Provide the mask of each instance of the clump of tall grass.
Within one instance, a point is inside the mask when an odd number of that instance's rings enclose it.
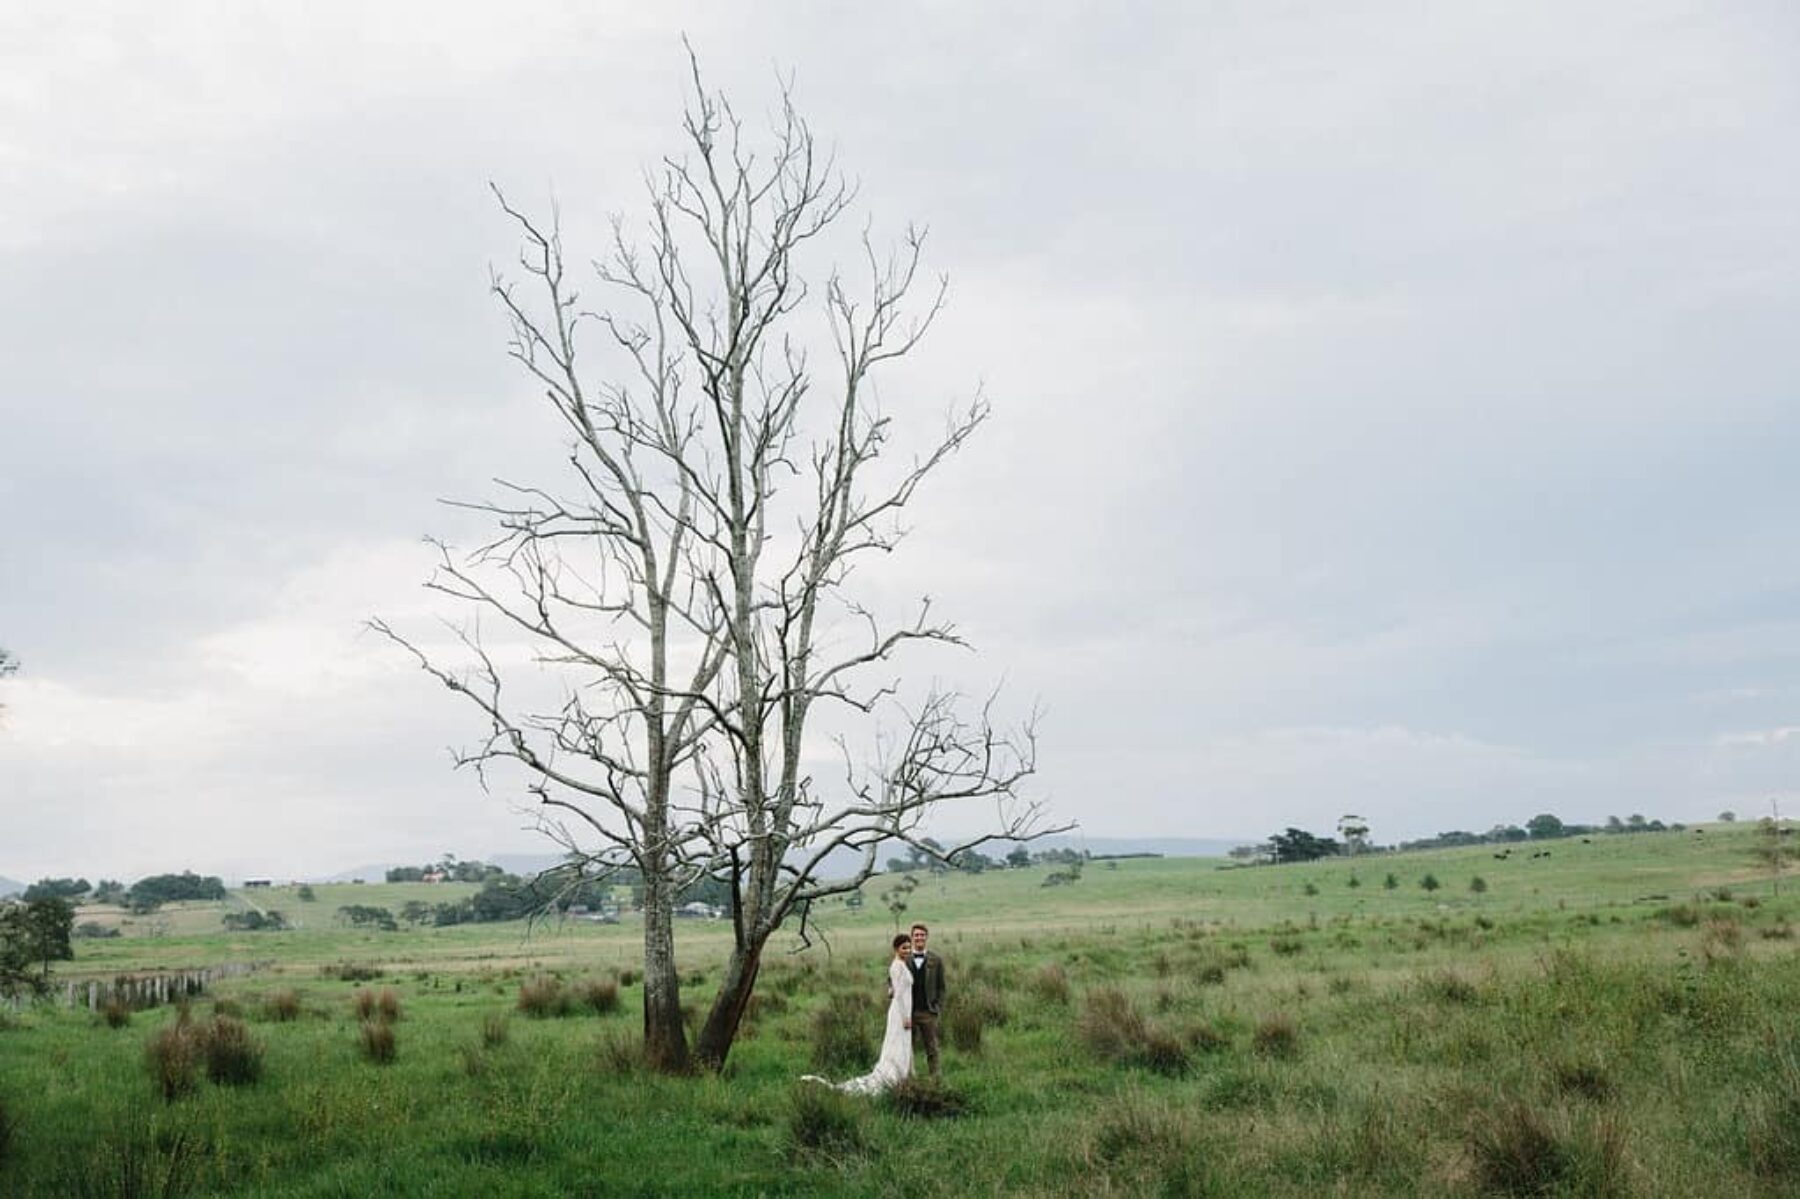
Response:
[[[378,991],[370,988],[361,988],[354,993],[352,1002],[355,1015],[361,1021],[377,1020],[392,1024],[400,1018],[401,1011],[398,996],[391,988],[383,988]]]
[[[943,1020],[943,1027],[946,1038],[954,1049],[964,1053],[976,1054],[981,1051],[985,1022],[980,1011],[968,1005],[951,1005]]]
[[[488,1048],[495,1048],[505,1044],[509,1036],[509,1025],[505,1015],[495,1012],[489,1012],[484,1017],[481,1025],[480,1036],[482,1045]]]
[[[274,1022],[290,1022],[298,1019],[302,1011],[302,1001],[299,992],[292,988],[284,988],[271,993],[265,1000],[262,1006],[263,1019]]]
[[[197,1083],[200,1054],[198,1039],[190,1023],[184,1015],[159,1029],[147,1040],[145,1050],[146,1067],[158,1091],[166,1101],[172,1101],[192,1091]]]
[[[264,1048],[250,1033],[246,1024],[240,1019],[226,1015],[218,1015],[198,1030],[199,1049],[205,1065],[208,1078],[215,1083],[234,1086],[250,1085],[259,1080],[263,1070]]]
[[[1112,987],[1100,987],[1087,992],[1077,1023],[1077,1035],[1096,1057],[1111,1064],[1139,1066],[1164,1074],[1178,1075],[1186,1072],[1189,1066],[1187,1049],[1180,1039],[1151,1024],[1122,991]]]
[[[241,1004],[235,999],[221,996],[212,999],[212,1008],[214,1016],[221,1016],[236,1019],[242,1019],[244,1012]]]
[[[349,961],[338,962],[320,967],[320,977],[348,982],[365,982],[379,980],[385,973],[379,965],[371,963],[361,963]]]
[[[812,1156],[841,1159],[859,1154],[867,1147],[868,1139],[863,1105],[854,1103],[848,1097],[829,1087],[813,1083],[800,1083],[791,1093],[787,1123],[787,1135],[791,1152],[800,1157]]]
[[[839,992],[830,996],[825,1004],[815,1011],[810,1024],[812,1065],[817,1069],[828,1072],[854,1068],[865,1068],[875,1055],[867,1000],[855,992]]]
[[[1093,1055],[1103,1061],[1114,1063],[1124,1061],[1147,1034],[1147,1021],[1122,990],[1112,987],[1099,987],[1086,992],[1076,1026],[1077,1036]]]
[[[97,1137],[83,1153],[66,1158],[50,1179],[50,1187],[44,1193],[57,1195],[176,1199],[192,1192],[206,1147],[185,1129],[159,1129],[140,1115]]]
[[[1628,1193],[1626,1145],[1622,1126],[1608,1118],[1599,1120],[1579,1132],[1523,1101],[1515,1099],[1478,1112],[1470,1122],[1464,1141],[1477,1185],[1487,1193],[1529,1196],[1568,1193],[1610,1195]]]
[[[1066,1005],[1070,998],[1070,986],[1066,970],[1057,962],[1050,962],[1041,967],[1031,975],[1028,985],[1031,993],[1040,1001],[1058,1005]]]
[[[641,1040],[635,1036],[617,1030],[601,1039],[597,1045],[596,1061],[603,1073],[618,1077],[630,1076],[638,1072],[644,1064],[644,1054]]]
[[[371,1063],[384,1065],[392,1063],[397,1057],[397,1039],[395,1029],[392,1023],[376,1019],[364,1019],[360,1025],[359,1045],[362,1056]]]
[[[1288,1059],[1298,1055],[1300,1048],[1299,1026],[1293,1016],[1284,1012],[1277,1012],[1264,1017],[1258,1023],[1252,1035],[1252,1046],[1257,1053],[1271,1058]]]
[[[1470,1005],[1478,1002],[1481,996],[1480,988],[1475,982],[1454,969],[1444,968],[1418,979],[1418,988],[1425,997],[1441,1003],[1460,1005]]]
[[[538,1019],[567,1016],[574,1010],[574,1002],[559,978],[545,975],[521,983],[518,991],[517,1008],[529,1017]]]
[[[949,1119],[964,1115],[969,1107],[966,1095],[935,1078],[914,1076],[899,1082],[885,1094],[885,1103],[890,1110],[903,1117],[922,1119]]]
[[[4,1166],[10,1155],[17,1136],[18,1122],[4,1097],[0,1097],[0,1167]]]
[[[574,985],[574,998],[575,1002],[590,1009],[596,1014],[604,1015],[618,1011],[620,1004],[618,983],[611,979],[583,979]]]
[[[100,1009],[101,1018],[107,1027],[117,1029],[128,1026],[131,1020],[132,1012],[130,1005],[119,995],[115,993],[109,996]]]
[[[1560,1093],[1598,1102],[1612,1098],[1617,1088],[1612,1075],[1603,1064],[1589,1058],[1565,1058],[1553,1062],[1550,1067],[1551,1081]]]
[[[1784,1054],[1780,1062],[1782,1068],[1774,1082],[1764,1086],[1750,1098],[1744,1118],[1745,1145],[1752,1170],[1761,1177],[1770,1181],[1800,1184],[1800,1062]]]

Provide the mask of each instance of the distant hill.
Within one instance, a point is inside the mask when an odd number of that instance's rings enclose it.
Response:
[[[20,883],[9,878],[0,877],[0,899],[22,893],[26,888],[26,884]]]
[[[1224,857],[1236,846],[1253,843],[1244,839],[1147,837],[1091,837],[1074,834],[1046,838],[1026,844],[1033,853],[1051,849],[1082,849],[1095,856],[1138,854],[1154,854],[1166,857]],[[510,873],[527,877],[560,864],[565,857],[561,853],[534,854],[506,853],[485,856],[480,859],[498,866]],[[389,867],[419,863],[388,863],[361,866],[339,872],[319,881],[344,882],[359,878],[372,882],[382,882]],[[826,858],[823,874],[827,878],[849,874],[860,861],[860,854],[841,850]],[[990,857],[1004,857],[1017,843],[996,841],[983,851]],[[904,851],[898,841],[877,853],[878,867]]]

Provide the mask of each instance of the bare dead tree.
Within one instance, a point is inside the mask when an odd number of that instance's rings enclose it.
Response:
[[[514,698],[504,669],[475,630],[459,630],[467,661],[452,667],[379,621],[375,627],[413,651],[425,668],[483,712],[488,736],[460,760],[480,769],[499,759],[524,767],[546,830],[569,851],[573,874],[588,878],[631,865],[644,881],[645,1039],[650,1058],[663,1070],[725,1063],[770,937],[820,898],[857,889],[873,872],[882,841],[921,845],[925,817],[946,803],[991,805],[986,834],[930,850],[946,858],[990,840],[1043,836],[1041,810],[1019,794],[1037,759],[1033,725],[1002,729],[989,702],[969,712],[956,694],[936,691],[904,704],[888,664],[910,643],[965,644],[925,599],[909,619],[889,625],[849,590],[858,561],[894,550],[903,532],[899,518],[919,488],[988,418],[982,398],[955,412],[923,450],[896,464],[891,421],[874,403],[873,377],[917,346],[943,304],[944,282],[920,283],[924,234],[910,229],[893,253],[879,253],[865,230],[859,280],[833,272],[812,296],[798,258],[848,213],[855,195],[783,91],[770,140],[756,148],[726,100],[706,91],[696,66],[683,126],[687,151],[650,174],[648,230],[638,239],[616,218],[607,254],[593,265],[609,304],[585,308],[567,274],[560,231],[499,200],[522,234],[525,289],[497,276],[492,289],[512,322],[511,354],[536,381],[570,436],[568,491],[501,482],[505,499],[467,505],[496,519],[501,535],[466,557],[445,548],[430,587],[502,620],[567,680],[560,701],[536,712]],[[673,942],[674,897],[702,876],[730,883],[735,937],[729,964],[692,1054],[682,1026]],[[843,738],[844,778],[826,785],[808,769],[806,729],[824,709],[882,730],[867,761]],[[808,357],[810,311],[835,361],[815,376]],[[580,351],[592,337],[616,371],[595,383]],[[851,874],[826,879],[828,858],[845,849],[859,855]]]

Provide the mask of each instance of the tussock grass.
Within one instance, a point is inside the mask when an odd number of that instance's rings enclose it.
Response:
[[[915,1119],[951,1119],[967,1114],[969,1106],[967,1095],[940,1080],[918,1075],[902,1081],[884,1095],[885,1106],[897,1115]]]
[[[575,984],[573,991],[573,1001],[599,1015],[616,1013],[620,1006],[619,987],[616,981],[609,979],[584,979]]]
[[[510,1031],[509,1023],[502,1013],[490,1012],[483,1016],[480,1031],[480,1039],[483,1046],[489,1048],[496,1048],[507,1043]]]
[[[197,1029],[199,1053],[204,1062],[207,1076],[214,1083],[232,1086],[243,1086],[256,1083],[262,1077],[264,1061],[264,1048],[250,1033],[247,1025],[240,1019],[227,1015],[215,1015],[213,1019]]]
[[[193,1091],[197,1085],[201,1055],[196,1033],[187,1018],[179,1018],[173,1023],[164,1025],[147,1039],[145,1049],[145,1064],[154,1085],[165,1101],[173,1101]]]
[[[380,1065],[392,1064],[397,1058],[397,1037],[393,1024],[379,1019],[365,1019],[360,1023],[359,1046],[362,1057],[369,1062]]]
[[[1300,1054],[1300,1032],[1298,1024],[1293,1015],[1283,1012],[1277,1012],[1268,1015],[1259,1020],[1252,1035],[1252,1046],[1257,1053],[1263,1056],[1278,1059],[1292,1059]]]
[[[839,992],[830,996],[825,1004],[815,1011],[810,1022],[811,1064],[822,1073],[841,1073],[849,1070],[864,1071],[876,1058],[876,1046],[873,1034],[876,1023],[871,1002],[863,995],[851,992]]]
[[[575,1001],[560,979],[553,976],[540,976],[521,984],[518,990],[517,1009],[535,1020],[572,1015],[575,1009]]]
[[[262,1006],[262,1015],[266,1021],[282,1023],[298,1020],[303,1010],[302,996],[295,988],[284,988],[272,992],[265,1000]]]
[[[828,1087],[813,1083],[800,1083],[793,1088],[790,1095],[786,1125],[787,1142],[793,1155],[799,1158],[818,1157],[842,1159],[863,1153],[869,1146],[866,1106]]]
[[[107,1027],[114,1029],[126,1028],[131,1022],[132,1012],[128,1003],[119,994],[113,994],[101,1005],[100,1012],[101,1019]]]

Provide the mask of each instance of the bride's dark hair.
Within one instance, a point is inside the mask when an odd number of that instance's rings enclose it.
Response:
[[[898,934],[892,939],[891,948],[897,949],[906,944],[910,943],[911,937],[906,934]]]

